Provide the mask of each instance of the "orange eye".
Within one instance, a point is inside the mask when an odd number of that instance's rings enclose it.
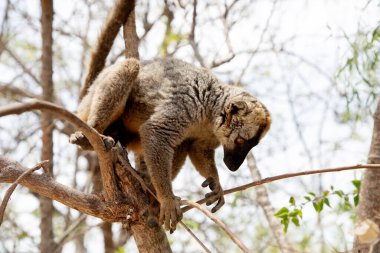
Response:
[[[243,137],[237,137],[239,138],[235,139],[235,143],[241,145],[245,143],[245,139],[241,138]]]

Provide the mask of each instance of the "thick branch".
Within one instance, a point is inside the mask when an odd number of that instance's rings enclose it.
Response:
[[[101,218],[103,218],[106,207],[103,201],[97,196],[93,194],[86,194],[56,182],[56,181],[46,174],[38,174],[34,173],[27,176],[20,181],[20,184],[28,188],[32,191],[40,195],[57,201],[63,204],[86,214]],[[22,165],[3,156],[0,156],[0,183],[11,183],[18,179],[27,169]]]
[[[41,168],[49,162],[45,160],[46,161],[44,161],[29,169],[22,173],[18,179],[17,177],[17,180],[13,182],[6,192],[0,207],[0,226],[1,226],[3,219],[5,210],[8,202],[12,194],[21,180],[28,175]]]
[[[94,129],[90,127],[76,116],[72,113],[61,107],[51,103],[34,99],[28,102],[22,103],[16,103],[2,107],[0,107],[0,117],[13,114],[20,114],[28,111],[39,110],[47,111],[51,112],[55,114],[59,117],[70,122],[72,124],[86,136],[97,154],[98,155],[103,182],[107,200],[111,200],[116,198],[117,190],[116,183],[114,180],[114,176],[112,166],[114,157],[106,150],[103,142],[98,132]]]

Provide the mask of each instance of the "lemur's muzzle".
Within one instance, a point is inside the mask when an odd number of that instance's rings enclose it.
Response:
[[[224,151],[224,158],[223,160],[229,170],[234,171],[236,171],[240,167],[248,153],[252,148],[258,144],[259,140],[259,135],[257,135],[252,138],[241,145],[236,145],[234,149],[229,149],[225,147],[223,147]]]

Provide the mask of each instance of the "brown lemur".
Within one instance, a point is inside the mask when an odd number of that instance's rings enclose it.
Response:
[[[221,144],[224,149],[224,162],[231,171],[236,171],[241,165],[250,149],[256,145],[269,129],[271,122],[270,114],[264,105],[254,97],[239,87],[224,85],[209,71],[175,59],[164,59],[142,62],[140,67],[137,60],[127,59],[121,63],[115,64],[103,70],[96,79],[79,105],[78,116],[99,132],[110,136],[133,152],[138,159],[145,162],[160,204],[160,224],[164,223],[167,229],[175,229],[177,223],[182,217],[179,200],[173,193],[171,182],[176,176],[188,155],[196,169],[206,180],[201,186],[211,188],[212,192],[206,195],[208,205],[217,202],[211,211],[216,212],[224,203],[223,191],[219,181],[218,174],[214,159],[214,150]],[[71,142],[80,145],[84,149],[90,149],[88,141],[79,131],[71,136]],[[119,130],[115,135],[114,128]]]
[[[81,93],[82,99],[78,108],[78,116],[104,136],[105,144],[111,147],[117,140],[125,147],[134,152],[138,168],[142,169],[146,167],[160,204],[160,224],[165,224],[165,228],[173,230],[182,217],[179,198],[174,195],[171,183],[181,168],[188,155],[196,169],[206,179],[201,186],[210,188],[211,192],[206,194],[207,205],[217,202],[211,212],[217,211],[224,203],[223,190],[220,184],[214,158],[215,149],[221,144],[224,149],[224,162],[231,171],[236,171],[241,165],[250,149],[256,145],[269,129],[271,122],[270,114],[264,105],[253,96],[242,89],[234,86],[224,85],[207,69],[197,67],[176,59],[162,59],[140,62],[130,57],[120,63],[114,64],[99,73],[111,46],[105,50],[100,38],[90,59],[90,69]],[[112,22],[120,28],[122,22],[115,22],[115,17],[123,15],[125,9],[121,4],[128,4],[128,1],[118,0],[105,25],[100,37],[110,43],[108,32],[116,29],[106,29]],[[70,141],[86,149],[93,149],[82,132],[76,132],[70,137]]]

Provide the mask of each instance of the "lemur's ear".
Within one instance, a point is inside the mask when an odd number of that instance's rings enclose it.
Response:
[[[229,114],[235,114],[239,112],[245,112],[248,107],[247,103],[243,101],[235,101],[230,103],[229,103],[226,108],[226,113]]]
[[[248,106],[245,101],[233,101],[226,106],[225,110],[226,116],[226,120],[227,126],[229,126],[231,122],[233,115],[244,112],[247,110]]]

